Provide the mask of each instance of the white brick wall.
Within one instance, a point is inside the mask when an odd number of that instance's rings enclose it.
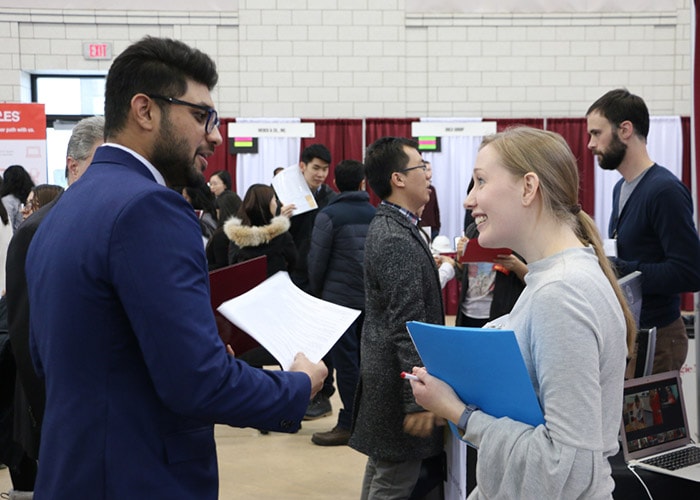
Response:
[[[29,99],[28,73],[57,71],[106,72],[110,61],[86,61],[82,56],[82,44],[89,41],[112,42],[115,55],[133,41],[147,34],[177,37],[209,53],[216,61],[221,75],[214,96],[222,116],[380,117],[427,116],[479,116],[500,117],[581,116],[591,102],[611,87],[624,86],[644,97],[653,115],[690,114],[691,96],[690,0],[680,0],[677,12],[620,14],[528,14],[524,15],[406,14],[403,0],[357,0],[349,3],[335,0],[239,0],[239,12],[93,11],[0,8],[0,62],[5,70],[0,79],[0,100]]]

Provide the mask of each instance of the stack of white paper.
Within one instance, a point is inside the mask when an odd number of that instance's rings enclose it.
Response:
[[[217,309],[223,316],[247,333],[269,351],[285,370],[291,365],[296,354],[301,351],[313,362],[319,362],[359,315],[360,311],[330,303],[307,294],[294,285],[286,272],[279,272],[244,294],[222,303]]]

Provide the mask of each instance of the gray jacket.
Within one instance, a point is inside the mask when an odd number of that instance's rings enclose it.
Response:
[[[409,383],[400,377],[400,372],[422,364],[405,327],[405,322],[414,320],[437,324],[444,324],[442,297],[437,269],[429,249],[417,227],[396,209],[385,205],[380,205],[368,231],[365,249],[365,273],[366,315],[361,338],[361,356],[360,379],[356,399],[354,424],[349,446],[360,452],[378,460],[401,461],[428,458],[441,452],[443,445],[443,427],[437,427],[430,438],[418,438],[403,432],[403,421],[406,414],[424,410],[415,401]]]

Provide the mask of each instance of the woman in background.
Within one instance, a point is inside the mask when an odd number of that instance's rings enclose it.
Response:
[[[34,186],[34,183],[25,169],[19,165],[12,165],[5,170],[3,176],[3,182],[0,188],[0,196],[12,225],[13,230],[16,230],[19,225],[24,219],[21,212],[21,205],[26,203],[27,197]]]
[[[202,179],[202,184],[198,186],[188,186],[181,189],[182,196],[190,203],[197,214],[205,248],[209,240],[218,227],[216,203],[214,197]]]
[[[263,255],[267,256],[267,273],[268,277],[279,271],[289,271],[293,269],[298,259],[298,255],[292,236],[288,231],[290,226],[291,206],[286,206],[280,209],[273,189],[269,185],[255,184],[249,188],[244,197],[242,205],[238,213],[238,218],[231,219],[224,224],[224,231],[231,241],[229,249],[229,263],[232,264],[255,258]]]
[[[213,173],[210,177],[209,182],[209,186],[211,191],[215,196],[217,198],[226,192],[232,192],[232,180],[229,172],[224,170],[220,170]]]
[[[455,423],[466,440],[478,448],[477,485],[469,499],[611,498],[615,486],[608,458],[617,452],[626,355],[633,344],[636,327],[603,249],[596,225],[578,204],[578,172],[575,157],[562,137],[550,132],[523,127],[509,130],[484,139],[474,169],[475,186],[465,201],[477,224],[480,245],[487,248],[508,247],[528,261],[527,284],[511,313],[486,325],[514,331],[546,421],[536,427],[506,418],[496,418],[457,397],[449,386],[417,366],[413,371],[419,380],[410,382],[417,402],[428,410]],[[587,409],[582,419],[581,407]]]
[[[222,170],[213,173],[210,178],[209,183],[209,188],[211,192],[215,197],[217,210],[221,210],[221,203],[227,203],[230,207],[233,203],[236,207],[234,214],[238,211],[242,201],[238,194],[232,190],[232,180],[228,171]]]
[[[13,233],[13,228],[4,204],[0,203],[0,282],[0,296],[5,296],[6,270],[6,264],[7,252]]]
[[[218,216],[218,227],[214,232],[208,242],[206,249],[209,271],[212,271],[224,267],[228,265],[229,240],[223,229],[224,223],[237,215],[242,203],[238,196],[231,192],[225,192],[216,200]]]
[[[22,215],[24,220],[32,214],[58,197],[64,190],[62,186],[47,184],[42,184],[32,188],[21,210]]]

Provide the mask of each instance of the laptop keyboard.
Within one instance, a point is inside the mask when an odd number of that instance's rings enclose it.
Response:
[[[700,463],[700,447],[687,447],[673,452],[649,459],[640,461],[646,464],[651,465],[669,470],[675,470]]]

